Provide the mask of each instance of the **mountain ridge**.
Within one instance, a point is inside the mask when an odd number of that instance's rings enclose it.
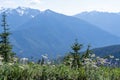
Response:
[[[117,36],[120,37],[119,33],[119,29],[120,23],[119,24],[120,18],[120,13],[119,12],[117,13],[101,12],[94,11],[92,12],[85,12],[75,15],[74,16],[74,17],[79,18],[91,23],[91,24],[95,25],[100,28],[110,33],[112,33],[112,34]]]
[[[16,16],[12,16],[11,20],[13,20],[13,22],[10,21],[10,19],[8,19],[8,22],[13,23],[17,23],[12,25],[17,25],[17,27],[13,30],[12,31],[13,34],[11,35],[12,41],[11,39],[13,46],[14,44],[14,49],[17,54],[18,55],[22,57],[31,57],[31,56],[39,58],[42,54],[44,54],[48,53],[50,57],[51,56],[55,56],[60,54],[63,55],[70,50],[70,47],[76,38],[78,39],[80,43],[87,45],[90,43],[92,46],[96,47],[108,45],[117,44],[120,42],[120,38],[112,35],[109,33],[102,30],[96,26],[92,24],[81,19],[76,18],[72,16],[68,16],[49,10],[42,12],[37,11],[39,10],[35,10],[35,14],[38,13],[34,18],[31,18],[31,16],[25,16],[23,15],[21,16],[17,14]],[[33,10],[34,13],[34,9],[29,9],[32,10]],[[8,17],[9,18],[10,14]],[[14,28],[13,26],[12,28]],[[24,20],[26,21],[23,21]]]
[[[112,55],[116,58],[120,58],[120,44],[116,45],[114,45],[102,47],[98,48],[92,49],[93,53],[95,53],[97,56],[104,57],[111,55]]]

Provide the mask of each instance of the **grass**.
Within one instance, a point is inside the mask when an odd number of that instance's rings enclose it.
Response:
[[[14,63],[16,64],[5,63],[4,64],[0,66],[0,80],[120,80],[120,68],[100,67],[96,69],[91,67],[90,67],[86,69],[85,67],[82,67],[75,69],[70,68],[70,67],[63,64],[55,65],[43,65],[35,64],[33,63],[24,65],[22,64]]]

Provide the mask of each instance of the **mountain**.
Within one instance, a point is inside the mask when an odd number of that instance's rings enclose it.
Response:
[[[91,12],[83,12],[79,14],[73,16],[79,18],[91,23],[91,24],[95,25],[100,28],[110,33],[112,33],[112,34],[120,37],[120,30],[119,32],[120,28],[120,21],[119,23],[120,19],[120,13],[116,13],[102,12],[93,11]]]
[[[50,10],[42,11],[31,9],[26,9],[18,8],[16,9],[14,9],[7,12],[8,18],[8,23],[11,23],[12,25],[13,26],[15,25],[15,27],[9,27],[12,29],[11,41],[14,47],[14,51],[16,52],[18,56],[23,57],[31,57],[40,58],[42,54],[47,54],[51,57],[54,57],[58,55],[64,55],[65,53],[70,51],[70,47],[76,38],[79,40],[77,41],[85,45],[91,44],[94,47],[98,47],[116,44],[120,43],[120,38],[113,35],[103,30],[92,24],[81,19],[76,18],[71,16],[68,16],[54,12]],[[31,11],[32,13],[33,11],[32,15],[34,15],[34,17],[31,17]],[[17,12],[16,12],[17,10],[18,9],[21,11]],[[26,10],[28,10],[28,12],[26,15]],[[19,13],[22,11],[22,14]],[[11,15],[11,21],[10,18],[9,18]]]
[[[27,8],[23,7],[19,7],[15,9],[13,9],[9,8],[5,9],[4,8],[0,10],[0,20],[2,16],[2,12],[6,12],[7,16],[7,20],[9,25],[10,25],[10,29],[13,30],[20,29],[18,27],[23,24],[27,22],[28,21],[33,18],[40,13],[40,11],[35,9]]]
[[[106,56],[113,55],[117,58],[120,58],[120,45],[111,45],[113,46],[109,46],[98,48],[92,49],[93,52],[98,56],[105,57]]]

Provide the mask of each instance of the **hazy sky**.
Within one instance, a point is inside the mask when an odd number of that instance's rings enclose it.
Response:
[[[94,10],[101,11],[116,12],[120,12],[120,0],[0,0],[0,7],[14,8],[19,6],[28,7],[39,9],[41,10],[50,9],[57,12],[69,15],[71,15],[85,11],[90,11]]]

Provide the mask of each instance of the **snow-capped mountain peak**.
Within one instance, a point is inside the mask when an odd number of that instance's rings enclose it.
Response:
[[[29,8],[23,7],[19,7],[15,9],[17,13],[21,16],[25,14],[25,15],[30,14],[28,13],[32,10]]]
[[[0,14],[4,12],[8,13],[6,14],[8,15],[12,15],[10,14],[15,15],[16,15],[16,14],[20,16],[25,16],[23,15],[27,16],[31,16],[29,17],[33,18],[40,13],[40,11],[36,9],[26,8],[28,7],[24,7],[10,8],[2,8],[1,6],[0,10]]]
[[[0,9],[0,13],[6,12],[7,13],[11,13],[12,9],[13,8],[7,8],[1,7]]]

